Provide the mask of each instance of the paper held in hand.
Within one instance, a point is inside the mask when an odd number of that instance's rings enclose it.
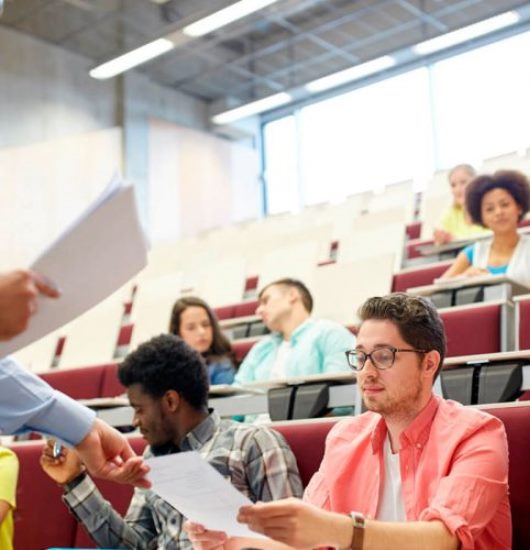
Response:
[[[58,300],[39,297],[38,309],[30,323],[29,329],[17,337],[0,345],[0,356],[8,355],[36,341],[80,315],[100,302],[122,286],[142,269],[147,264],[147,243],[138,217],[133,186],[124,186],[119,177],[114,177],[103,192],[59,238],[41,253],[30,269],[47,278],[61,290],[61,296]]]
[[[146,461],[150,467],[149,479],[152,483],[152,490],[175,508],[189,520],[201,524],[210,530],[225,531],[229,536],[250,537],[256,539],[266,539],[262,535],[250,530],[246,525],[238,523],[236,519],[240,507],[253,504],[250,500],[231,485],[220,473],[201,457],[199,453],[192,451],[151,458]]]

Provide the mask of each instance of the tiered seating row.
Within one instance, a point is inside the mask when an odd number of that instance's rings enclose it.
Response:
[[[94,548],[84,530],[67,511],[60,498],[61,490],[44,474],[39,465],[39,459],[42,448],[42,442],[31,442],[11,445],[20,460],[20,478],[17,493],[17,509],[15,517],[15,550],[23,550],[53,547],[75,547]],[[530,403],[504,406],[489,406],[484,409],[498,417],[504,422],[506,428],[510,459],[509,479],[513,529],[513,550],[525,550],[530,547],[530,502],[527,493],[530,482],[530,470],[527,465],[530,454]],[[320,464],[324,450],[325,437],[338,419],[319,419],[314,421],[295,422],[273,425],[287,440],[296,456],[303,483],[307,483]],[[107,499],[123,514],[132,495],[132,487],[97,481],[98,485]],[[143,439],[133,435],[131,442],[136,452],[141,452],[145,444]],[[46,505],[42,507],[42,501],[34,495],[46,494]]]

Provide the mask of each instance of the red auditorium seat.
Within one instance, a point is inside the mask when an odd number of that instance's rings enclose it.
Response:
[[[259,277],[258,276],[254,276],[252,277],[248,277],[245,282],[245,292],[251,291],[252,290],[256,290],[258,286]]]
[[[244,302],[234,305],[234,318],[240,317],[244,317],[254,315],[258,306],[258,300],[252,300],[250,301]]]
[[[406,229],[406,234],[408,239],[410,240],[419,239],[421,235],[421,231],[422,223],[418,221],[419,222],[414,222],[407,224]]]
[[[448,268],[452,263],[452,261],[446,261],[422,267],[404,270],[395,274],[393,278],[392,292],[405,292],[407,289],[432,284],[436,278],[440,277]]]
[[[528,298],[519,300],[517,306],[517,313],[518,325],[516,329],[518,333],[518,349],[522,350],[526,349],[530,349],[530,297]]]
[[[130,344],[134,328],[134,324],[126,324],[121,327],[120,331],[118,336],[117,347],[122,347],[127,346]]]
[[[501,340],[501,330],[502,306],[497,303],[490,304],[486,303],[470,306],[461,306],[440,310],[440,315],[444,324],[447,342],[447,357],[491,353],[496,353],[502,351]]]
[[[117,372],[119,364],[117,363],[110,363],[112,364],[105,365],[102,378],[101,391],[101,397],[114,397],[122,394],[126,391],[124,386],[120,382],[117,375]]]
[[[103,374],[106,367],[105,365],[94,366],[70,369],[56,370],[44,373],[39,376],[54,388],[66,394],[74,399],[90,399],[100,397],[101,393]]]
[[[74,540],[77,527],[77,522],[64,505],[61,499],[62,490],[43,472],[39,464],[39,460],[43,443],[42,440],[37,442],[27,442],[11,445],[12,450],[17,454],[20,463],[19,478],[17,490],[17,506],[14,516],[14,542],[15,550],[41,550],[51,547],[71,547]]]
[[[238,341],[233,342],[232,345],[237,361],[240,362],[242,361],[253,346],[259,339],[257,339]]]
[[[416,258],[424,256],[423,255],[418,248],[419,247],[425,245],[431,245],[435,242],[431,239],[415,239],[414,242],[410,242],[406,244],[406,258],[411,259]]]
[[[230,305],[228,306],[218,307],[214,310],[218,320],[230,319],[234,317],[234,305]]]

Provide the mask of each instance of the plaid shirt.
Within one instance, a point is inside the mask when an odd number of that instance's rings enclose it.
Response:
[[[234,487],[254,501],[269,501],[292,496],[301,497],[303,490],[294,455],[281,435],[271,429],[237,423],[230,420],[221,420],[216,412],[212,412],[207,418],[185,437],[179,448],[173,446],[163,449],[146,448],[145,458],[156,455],[195,450],[225,477]],[[83,524],[94,541],[101,547],[114,548],[129,548],[137,550],[164,550],[191,549],[192,545],[182,527],[185,518],[174,508],[150,490],[136,488],[125,518],[121,517],[102,496],[88,475],[82,475],[67,485],[63,499],[77,520]]]

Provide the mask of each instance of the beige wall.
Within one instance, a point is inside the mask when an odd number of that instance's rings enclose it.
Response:
[[[230,142],[200,131],[185,128],[153,118],[150,122],[149,145],[149,215],[152,242],[173,240],[177,238],[194,236],[207,229],[257,217],[260,211],[261,191],[258,178],[259,165],[257,152],[249,147]]]
[[[105,187],[114,172],[122,170],[121,130],[114,128],[36,144],[0,149],[0,257],[0,270],[27,265],[71,223]]]

